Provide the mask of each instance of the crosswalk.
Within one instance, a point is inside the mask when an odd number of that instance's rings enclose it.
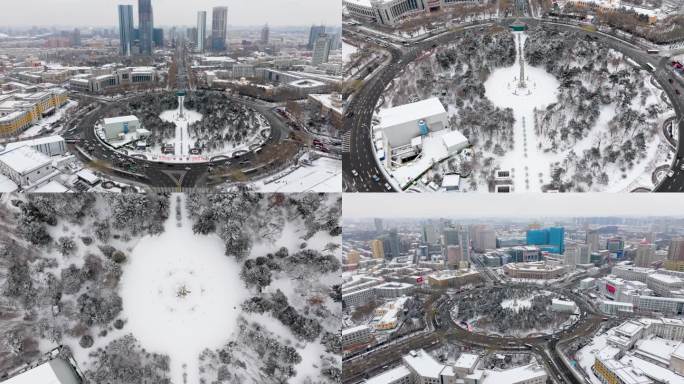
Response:
[[[351,130],[348,131],[342,135],[342,152],[345,153],[349,153],[351,152],[350,148],[351,138]]]

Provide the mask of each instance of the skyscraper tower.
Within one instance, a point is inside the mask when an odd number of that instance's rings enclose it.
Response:
[[[212,17],[212,37],[211,35],[212,43],[212,51],[219,52],[226,50],[227,28],[228,8],[224,6],[220,7],[214,7]]]
[[[207,14],[206,11],[199,11],[197,15],[197,42],[196,46],[197,52],[203,53],[205,51],[206,35],[206,18]]]
[[[261,39],[260,43],[265,45],[269,43],[269,39],[270,31],[268,24],[267,24],[262,28],[261,35]]]
[[[313,49],[316,41],[319,37],[320,35],[325,33],[326,29],[324,25],[317,26],[313,25],[314,26],[311,26],[308,44],[308,49]]]
[[[119,21],[120,52],[121,56],[131,56],[132,52],[133,32],[133,5],[118,5]]]
[[[312,65],[315,66],[328,62],[331,48],[331,38],[326,34],[324,33],[319,35],[314,44],[312,59]]]
[[[154,32],[153,13],[151,0],[138,0],[139,22],[139,30],[140,52],[144,55],[151,55],[153,46],[153,36]]]

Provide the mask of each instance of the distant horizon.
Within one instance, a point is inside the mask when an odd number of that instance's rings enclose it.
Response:
[[[115,25],[64,25],[60,24],[44,25],[33,24],[29,25],[18,25],[10,26],[0,25],[0,29],[6,29],[6,28],[27,30],[35,27],[38,28],[52,28],[68,30],[76,28],[81,29],[81,28],[94,29],[115,29],[119,27]],[[269,24],[269,28],[273,31],[274,30],[293,29],[298,28],[305,29],[309,28],[313,25],[321,25],[319,24],[312,24],[272,25]],[[236,25],[228,24],[228,29],[262,29],[266,24],[244,25]],[[173,27],[182,28],[186,27],[191,28],[196,26],[189,24],[185,25],[174,24],[164,25],[155,25],[155,28],[171,28]],[[341,28],[340,26],[330,25],[324,25],[325,27],[336,28]]]
[[[385,218],[390,219],[416,219],[459,218],[472,219],[551,218],[580,218],[603,217],[630,218],[684,218],[684,194],[672,194],[598,193],[550,194],[481,194],[444,193],[432,194],[427,198],[422,194],[381,194],[356,193],[345,194],[343,204],[343,219]]]
[[[207,28],[211,29],[211,9],[216,6],[228,6],[228,26],[240,27],[261,26],[267,23],[274,28],[312,25],[341,26],[341,2],[337,0],[280,0],[276,2],[272,0],[253,0],[246,2],[235,0],[195,0],[191,1],[173,0],[152,0],[155,25],[166,27],[177,26],[194,26],[198,11],[207,11]],[[133,5],[135,18],[137,26],[137,0],[51,0],[47,3],[43,0],[6,0],[0,18],[0,28],[47,27],[72,27],[103,28],[116,27],[118,18],[117,5]],[[33,20],[27,20],[27,15],[31,16]],[[62,20],[56,21],[57,16]]]

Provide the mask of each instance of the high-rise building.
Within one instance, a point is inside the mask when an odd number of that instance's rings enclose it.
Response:
[[[72,46],[76,47],[80,47],[81,45],[81,34],[79,29],[77,28],[73,30],[72,37]]]
[[[670,244],[668,250],[668,260],[684,261],[684,238],[675,238],[670,241]]]
[[[347,255],[347,264],[358,264],[360,259],[360,255],[358,251],[354,250],[351,250]]]
[[[442,241],[443,239],[443,244],[446,248],[450,245],[459,245],[459,233],[458,229],[454,228],[446,228],[443,230]]]
[[[431,221],[427,223],[423,224],[422,235],[422,239],[424,243],[431,244],[435,244],[439,242],[440,236],[438,230]]]
[[[151,55],[153,50],[154,27],[153,16],[153,12],[151,0],[138,0],[139,24],[139,35],[140,53],[143,55]]]
[[[600,250],[599,239],[599,232],[596,230],[588,230],[586,233],[586,243],[589,247],[590,248],[589,252],[596,252]]]
[[[133,5],[118,5],[119,19],[119,27],[120,49],[120,54],[123,56],[132,56],[132,51],[134,30],[133,19]]]
[[[550,227],[552,228],[534,229],[528,229],[526,233],[526,239],[527,245],[537,245],[541,250],[554,253],[562,254],[565,250],[564,243],[564,227]]]
[[[320,34],[316,40],[314,44],[313,52],[312,57],[312,65],[315,66],[328,62],[330,53],[332,40],[327,34]]]
[[[458,245],[447,245],[447,252],[446,265],[449,267],[458,269],[460,267],[463,260],[463,253],[461,247]]]
[[[389,235],[389,239],[390,251],[392,258],[397,258],[400,254],[400,252],[401,246],[398,234],[396,228],[395,230],[394,228],[390,230]]]
[[[568,266],[571,270],[575,270],[577,263],[578,265],[580,250],[574,245],[570,245],[565,249],[564,256],[564,264]]]
[[[383,230],[383,220],[380,218],[375,218],[374,221],[375,228],[376,232],[382,232]]]
[[[655,260],[655,246],[644,239],[637,247],[636,253],[634,261],[634,265],[638,267],[645,267],[643,268],[651,267],[651,265]]]
[[[203,53],[205,51],[206,37],[206,15],[207,17],[206,11],[199,11],[197,14],[197,35],[196,48],[197,52]]]
[[[308,49],[313,49],[315,43],[319,36],[320,35],[325,33],[326,29],[324,25],[317,26],[313,25],[310,30],[308,45]]]
[[[262,28],[261,33],[261,37],[260,42],[265,45],[269,43],[270,31],[268,24],[267,24]]]
[[[211,39],[212,43],[211,47],[212,51],[217,52],[226,51],[227,30],[228,12],[228,8],[224,6],[219,7],[214,7],[212,11],[212,34]]]
[[[385,257],[384,249],[382,240],[377,239],[373,239],[375,240],[371,240],[370,244],[372,255],[374,259],[384,259]]]
[[[613,237],[606,240],[606,249],[610,251],[612,253],[616,254],[617,258],[621,258],[624,254],[624,241],[622,238],[618,237]]]
[[[584,244],[576,244],[575,246],[578,251],[578,264],[590,264],[591,262],[591,255],[590,248],[588,245]]]
[[[671,270],[684,271],[684,238],[672,238],[668,250],[667,259],[665,263],[665,268]]]
[[[161,28],[154,28],[153,31],[153,46],[156,47],[163,47],[164,45],[164,30]],[[172,29],[171,34],[171,40],[175,39],[175,29]]]
[[[493,229],[487,228],[484,226],[476,226],[473,231],[473,249],[479,252],[484,252],[488,250],[496,249],[496,233]]]

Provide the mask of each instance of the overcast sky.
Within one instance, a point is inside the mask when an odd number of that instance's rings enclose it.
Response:
[[[211,22],[211,8],[215,6],[229,6],[229,24],[236,26],[261,25],[265,23],[275,26],[296,26],[323,23],[327,25],[341,25],[341,0],[153,0],[154,23],[161,26],[182,25],[195,25],[197,11],[205,9],[208,13],[207,25],[209,29]],[[117,22],[117,4],[133,4],[135,17],[137,26],[137,0],[0,0],[0,26],[50,26],[54,25],[67,26],[114,26]]]
[[[466,218],[489,217],[494,218],[523,217],[581,217],[604,216],[669,216],[684,217],[684,194],[631,193],[627,194],[596,193],[578,194],[461,194],[440,193],[428,194],[386,194],[382,193],[370,194],[348,193],[343,196],[343,217],[348,218],[368,218],[372,217],[393,218],[439,218],[462,217]]]

